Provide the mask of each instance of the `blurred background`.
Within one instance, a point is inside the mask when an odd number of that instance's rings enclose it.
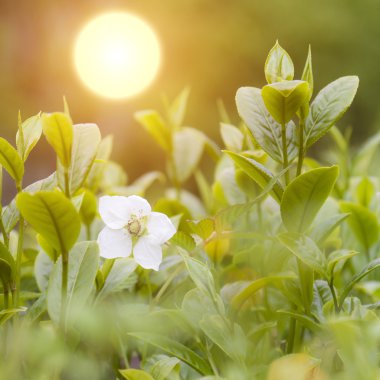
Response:
[[[352,125],[354,129],[354,143],[359,143],[378,129],[380,116],[378,102],[380,95],[380,25],[378,20],[380,13],[380,0],[321,0],[317,1],[299,0],[125,0],[32,0],[0,0],[0,135],[14,142],[19,108],[24,119],[41,111],[50,112],[63,110],[62,95],[66,96],[74,122],[96,122],[104,135],[111,134],[115,136],[113,159],[123,165],[131,181],[146,171],[163,169],[163,155],[143,129],[133,119],[134,111],[150,108],[162,109],[161,94],[173,98],[188,84],[191,88],[186,124],[200,129],[219,142],[219,119],[216,104],[218,98],[222,99],[233,120],[238,121],[234,99],[237,88],[241,86],[263,86],[265,81],[263,70],[266,55],[277,39],[292,57],[296,68],[296,78],[301,76],[309,42],[312,46],[315,93],[329,82],[343,75],[355,74],[360,76],[359,92],[351,109],[339,125]],[[111,10],[130,11],[142,17],[155,29],[160,39],[163,51],[163,60],[159,74],[154,83],[144,92],[132,99],[117,101],[101,98],[86,89],[76,74],[73,62],[73,46],[78,33],[85,23],[100,13]],[[55,164],[52,153],[45,141],[30,155],[27,183],[42,178],[54,170]]]

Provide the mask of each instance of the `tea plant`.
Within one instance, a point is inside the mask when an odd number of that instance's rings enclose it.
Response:
[[[237,110],[242,120],[239,125],[232,125],[226,112],[222,112],[221,135],[225,146],[222,150],[201,131],[183,125],[189,92],[186,88],[173,102],[165,100],[165,115],[154,110],[138,111],[135,117],[165,152],[167,173],[150,172],[130,184],[121,166],[111,160],[112,136],[102,137],[96,124],[73,124],[65,101],[64,112],[40,113],[24,121],[19,117],[16,148],[0,137],[0,164],[14,181],[17,194],[14,200],[1,209],[0,276],[2,287],[0,319],[1,327],[1,378],[24,379],[125,379],[133,380],[220,379],[347,379],[379,379],[378,346],[380,342],[380,324],[376,313],[380,303],[379,259],[377,253],[380,244],[378,178],[370,175],[369,168],[380,142],[378,134],[353,154],[349,148],[349,138],[335,126],[353,101],[359,82],[356,76],[342,77],[327,85],[313,99],[314,83],[310,48],[300,80],[295,80],[292,59],[277,42],[269,53],[265,66],[266,85],[262,88],[242,87],[236,93]],[[57,156],[56,171],[48,177],[23,187],[25,162],[43,134]],[[308,149],[327,133],[335,148],[321,155],[321,162],[308,156]],[[207,153],[216,165],[212,180],[200,168],[203,152]],[[144,199],[157,182],[167,180],[167,187],[150,204]],[[186,182],[191,176],[196,180],[199,196],[186,190]]]

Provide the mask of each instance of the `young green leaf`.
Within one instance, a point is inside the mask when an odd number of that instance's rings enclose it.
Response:
[[[22,160],[19,154],[16,150],[8,141],[1,137],[0,138],[0,164],[8,173],[15,181],[17,186],[21,184],[24,173],[24,165]]]
[[[338,79],[328,85],[320,91],[312,103],[310,109],[305,126],[305,143],[307,147],[311,146],[329,130],[343,115],[351,104],[357,91],[359,80],[357,76],[346,76]]]
[[[266,85],[262,89],[261,93],[265,106],[273,118],[280,124],[286,124],[293,118],[298,110],[307,101],[309,94],[309,88],[308,83],[304,81],[295,80],[293,81],[279,82]]]
[[[177,358],[173,357],[169,357],[162,355],[160,355],[161,359],[156,362],[155,363],[150,370],[150,372],[155,380],[166,380],[171,378],[170,376],[172,372],[179,372],[180,368],[180,360]]]
[[[303,72],[301,78],[301,80],[306,81],[309,85],[309,95],[308,100],[310,100],[311,99],[314,87],[314,83],[312,65],[312,61],[311,48],[309,44],[307,59],[303,70]]]
[[[134,116],[137,121],[142,125],[158,144],[168,153],[172,151],[172,140],[171,133],[169,129],[166,125],[159,113],[153,110],[138,111]]]
[[[281,215],[283,223],[288,230],[294,232],[302,232],[306,231],[313,221],[319,210],[322,206],[331,192],[338,176],[338,166],[324,167],[311,170],[295,178],[287,187],[284,192],[281,203]]]
[[[278,236],[278,238],[283,245],[300,260],[307,266],[321,275],[326,277],[326,259],[324,254],[318,247],[314,241],[308,237],[308,236],[296,233],[283,233]]]
[[[61,192],[55,191],[41,191],[32,195],[25,192],[20,193],[16,199],[17,206],[24,218],[53,248],[59,252],[68,252],[77,240],[81,228],[79,215],[70,201]]]
[[[181,92],[174,100],[171,104],[168,110],[169,116],[172,126],[176,129],[182,126],[182,125],[185,115],[188,99],[190,92],[190,88],[186,86]]]
[[[322,244],[328,237],[350,214],[337,214],[327,218],[318,224],[314,225],[309,234],[310,237],[318,244]]]
[[[40,138],[42,133],[42,128],[41,115],[39,112],[38,114],[29,118],[20,124],[19,129],[16,135],[16,143],[19,154],[24,162],[25,162],[29,155],[31,151],[35,146],[38,142]]]
[[[43,132],[47,140],[54,150],[55,151],[60,162],[65,168],[69,168],[71,161],[71,153],[73,141],[73,128],[72,123],[69,117],[64,113],[57,112],[50,114],[42,114],[42,124]]]
[[[266,79],[269,84],[271,83],[278,82],[285,80],[292,80],[294,76],[294,66],[292,61],[288,53],[279,45],[277,40],[276,43],[270,51],[266,60],[264,70]]]
[[[220,125],[220,130],[223,141],[227,149],[236,152],[240,152],[243,148],[244,136],[242,132],[236,127],[230,124],[222,123]]]
[[[378,258],[372,261],[363,268],[360,273],[354,276],[344,289],[339,298],[339,302],[340,308],[343,304],[345,299],[356,284],[363,278],[376,269],[380,267],[380,258]]]
[[[97,153],[98,147],[101,140],[100,130],[96,124],[87,123],[89,124],[77,124],[73,126],[73,139],[71,157],[71,162],[69,170],[69,188],[72,195],[81,187],[82,187],[87,178],[89,172],[92,166]]]
[[[369,207],[375,195],[376,191],[375,187],[371,180],[367,177],[363,177],[357,187],[355,193],[356,198],[359,203],[365,207]]]
[[[236,103],[239,114],[249,129],[258,145],[271,157],[278,162],[283,163],[283,158],[281,134],[281,125],[274,120],[268,111],[263,101],[260,89],[252,87],[240,87],[236,94]],[[293,161],[298,154],[296,129],[294,122],[290,121],[286,127],[286,131],[288,158],[289,162]]]
[[[321,326],[317,323],[310,317],[306,315],[286,310],[278,310],[277,312],[279,315],[286,316],[296,319],[300,324],[310,330],[310,331],[317,332],[321,330]]]
[[[177,341],[170,338],[163,336],[161,336],[151,333],[138,332],[140,333],[130,333],[129,335],[134,337],[158,348],[179,359],[184,362],[203,375],[207,375],[213,373],[207,361],[200,356],[192,350]]]
[[[350,202],[342,201],[340,204],[341,211],[347,213],[351,214],[347,220],[349,226],[352,231],[361,244],[362,244],[366,251],[368,251],[372,245],[376,243],[380,237],[379,232],[379,224],[376,215],[372,211],[361,205]]]
[[[182,183],[190,177],[190,176],[196,168],[203,152],[205,144],[205,137],[203,133],[193,128],[185,127],[175,132],[173,139],[173,156],[175,168],[175,173],[172,173],[179,182]]]
[[[225,151],[234,162],[238,166],[250,177],[263,189],[268,185],[270,181],[274,179],[273,174],[265,167],[256,161],[252,159],[239,154],[233,152]],[[280,204],[284,191],[280,182],[276,181],[271,190],[270,193],[275,200]]]
[[[333,251],[335,252],[330,253],[327,259],[327,271],[329,275],[330,279],[334,273],[336,265],[339,263],[351,258],[352,257],[358,254],[358,252],[350,250],[342,249],[344,250]]]
[[[95,285],[95,279],[99,262],[99,256],[97,242],[84,241],[75,245],[70,254],[68,273],[67,296],[67,307],[68,313],[80,312],[81,309],[94,289]],[[47,292],[47,309],[52,320],[57,323],[60,321],[61,299],[62,273],[62,261],[60,257],[55,264],[50,277]]]
[[[120,374],[127,380],[155,380],[150,374],[142,370],[136,369],[128,369],[124,370],[119,370]]]

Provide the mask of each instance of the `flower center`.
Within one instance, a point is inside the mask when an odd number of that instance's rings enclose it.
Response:
[[[135,237],[141,236],[144,231],[145,227],[145,218],[138,218],[135,216],[133,216],[128,222],[126,226],[125,227],[130,234],[131,235]]]

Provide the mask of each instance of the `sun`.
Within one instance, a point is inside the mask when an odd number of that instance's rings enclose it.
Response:
[[[159,41],[155,32],[147,23],[137,16],[124,12],[111,12],[100,15],[89,22],[80,32],[76,41],[74,51],[74,61],[77,73],[86,86],[95,93],[106,98],[119,99],[131,97],[144,91],[154,80],[158,72],[161,61],[161,50]]]

